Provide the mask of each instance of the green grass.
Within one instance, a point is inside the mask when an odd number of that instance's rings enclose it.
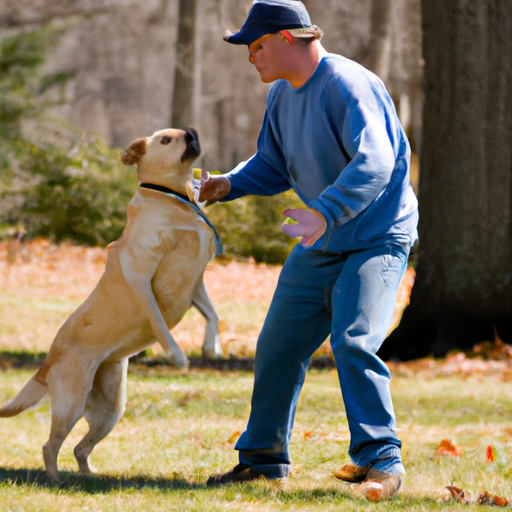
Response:
[[[0,419],[0,510],[21,512],[102,511],[297,511],[380,511],[403,510],[411,511],[490,510],[490,506],[462,505],[446,498],[445,485],[457,485],[474,496],[481,490],[511,498],[512,416],[512,383],[495,379],[466,381],[455,376],[433,379],[420,376],[395,375],[392,383],[399,433],[404,442],[404,457],[407,470],[403,491],[387,503],[371,504],[353,496],[349,487],[332,477],[332,471],[347,462],[348,431],[337,379],[332,371],[310,371],[298,407],[292,442],[292,476],[285,482],[261,482],[208,489],[204,484],[210,474],[228,469],[236,463],[232,435],[244,429],[248,417],[253,375],[249,373],[225,373],[194,370],[184,375],[162,367],[149,369],[132,365],[129,376],[126,414],[107,438],[98,445],[91,459],[99,476],[88,478],[78,477],[72,449],[87,429],[82,420],[66,440],[59,457],[60,485],[52,485],[43,473],[41,449],[48,436],[50,424],[49,403],[46,399],[35,409],[14,418]],[[34,372],[11,369],[0,373],[0,403],[6,403]],[[440,440],[448,438],[464,449],[463,457],[437,457],[435,453]],[[494,447],[498,461],[491,464],[484,462],[488,443]]]

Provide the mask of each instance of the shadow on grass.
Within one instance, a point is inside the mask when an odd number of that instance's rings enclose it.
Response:
[[[43,469],[16,469],[0,467],[0,482],[11,485],[50,488],[88,493],[92,494],[109,492],[114,490],[129,489],[155,488],[164,491],[168,491],[188,489],[207,489],[205,485],[172,478],[149,478],[142,475],[129,478],[97,475],[89,478],[70,471],[59,471],[60,480],[58,484],[52,482],[47,476]]]
[[[209,369],[219,371],[254,371],[254,358],[242,358],[232,357],[227,359],[209,360],[199,357],[189,357],[190,368],[199,369]],[[46,356],[45,352],[36,353],[17,351],[0,351],[0,370],[6,370],[11,368],[20,369],[38,369],[43,363]],[[141,354],[135,356],[130,359],[131,365],[138,365],[144,367],[161,367],[174,368],[163,358],[147,357]],[[320,369],[331,369],[335,367],[333,359],[328,356],[322,356],[312,359],[309,368]]]
[[[7,370],[12,368],[19,369],[38,369],[43,363],[46,356],[45,352],[36,353],[21,351],[0,351],[0,370]]]
[[[85,477],[71,471],[59,471],[60,481],[57,485],[49,479],[43,469],[15,469],[0,467],[0,484],[23,486],[73,492],[93,494],[100,494],[122,490],[140,490],[150,488],[157,489],[163,492],[169,492],[183,490],[200,490],[218,493],[226,492],[230,493],[233,487],[239,487],[241,493],[246,487],[246,493],[252,497],[256,495],[271,502],[277,500],[282,503],[294,504],[298,507],[314,502],[319,507],[326,505],[341,505],[348,502],[359,503],[367,509],[380,504],[372,504],[360,497],[355,496],[346,488],[337,489],[320,487],[313,489],[295,489],[291,491],[275,488],[281,484],[277,482],[267,482],[263,481],[244,483],[240,483],[219,487],[208,487],[204,484],[185,481],[177,478],[148,478],[142,475],[129,478],[99,475],[92,477]],[[395,510],[439,510],[446,507],[450,508],[458,504],[453,500],[441,500],[428,496],[415,496],[407,492],[397,494],[386,503]]]

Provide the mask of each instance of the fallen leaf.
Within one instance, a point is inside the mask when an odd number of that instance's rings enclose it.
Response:
[[[506,506],[509,504],[509,500],[499,496],[493,496],[494,503],[499,506]]]
[[[462,456],[464,451],[461,447],[454,445],[451,440],[447,439],[442,440],[436,450],[436,456]]]
[[[238,438],[240,437],[241,433],[240,431],[235,431],[230,437],[227,441],[227,443],[232,444],[237,441]]]
[[[499,496],[493,495],[486,491],[481,491],[477,496],[477,503],[480,505],[487,505],[508,506],[508,500]]]
[[[464,492],[462,489],[455,486],[446,486],[446,488],[451,494],[453,498],[457,501],[461,503],[469,503],[469,499],[466,497]]]
[[[493,500],[491,494],[485,491],[482,491],[478,493],[477,498],[477,503],[481,505],[489,505],[493,504]]]
[[[486,454],[486,458],[485,462],[488,463],[495,462],[495,459],[494,452],[491,444],[487,446]]]

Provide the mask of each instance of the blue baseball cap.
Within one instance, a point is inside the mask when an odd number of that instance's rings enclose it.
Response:
[[[254,41],[267,34],[275,34],[282,30],[309,28],[313,27],[308,13],[303,3],[297,0],[254,0],[251,8],[245,21],[239,31],[233,34],[228,34],[224,36],[224,40],[232,44],[249,45]]]

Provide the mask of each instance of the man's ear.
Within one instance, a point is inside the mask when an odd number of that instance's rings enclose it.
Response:
[[[126,165],[135,165],[139,163],[141,159],[145,154],[147,150],[147,144],[145,138],[138,138],[131,142],[129,146],[124,149],[121,154],[121,161]]]

